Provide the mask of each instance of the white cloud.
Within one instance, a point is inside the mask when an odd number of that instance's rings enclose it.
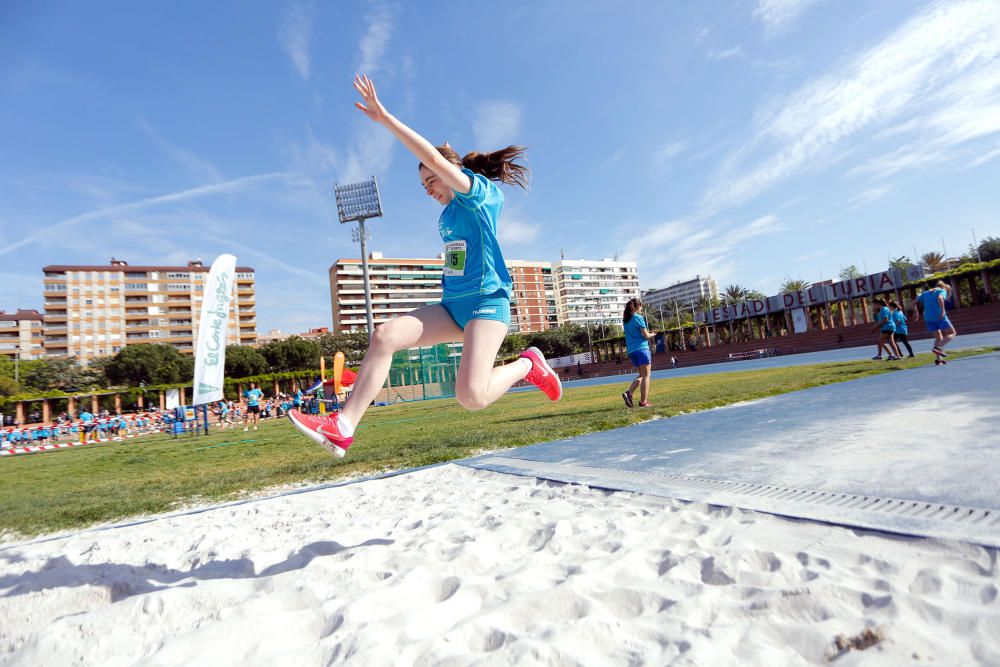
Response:
[[[763,24],[766,33],[770,36],[782,31],[786,28],[811,5],[815,4],[817,0],[758,0],[757,4],[753,11],[753,16]]]
[[[738,57],[743,55],[743,51],[741,46],[736,46],[728,49],[721,50],[717,50],[709,52],[707,57],[711,60],[724,60]]]
[[[287,7],[283,17],[279,35],[281,45],[288,55],[297,71],[304,80],[308,80],[310,76],[311,63],[310,56],[310,44],[314,11],[314,5],[310,2],[295,1]]]
[[[681,153],[685,149],[686,145],[684,142],[674,142],[663,145],[654,152],[654,162],[658,164],[662,164],[667,162]]]
[[[179,147],[163,138],[148,121],[141,117],[137,121],[138,126],[157,146],[162,152],[190,173],[195,179],[200,181],[221,182],[224,178],[221,172],[210,163],[189,150]]]
[[[704,217],[694,216],[673,220],[653,227],[635,236],[627,246],[624,255],[639,262],[643,269],[642,283],[643,288],[668,285],[681,280],[686,280],[697,274],[711,274],[720,281],[733,273],[737,264],[735,257],[745,242],[757,237],[778,232],[784,229],[778,217],[772,214],[759,217],[744,225],[722,224],[709,226]]]
[[[353,145],[341,150],[319,140],[310,129],[302,141],[291,141],[286,143],[286,151],[296,170],[308,174],[318,186],[327,187],[333,182],[346,183],[364,180],[373,175],[382,176],[390,167],[396,143],[395,137],[381,127],[367,121],[353,139]]]
[[[498,239],[504,246],[525,245],[534,242],[541,230],[541,226],[537,224],[532,224],[519,219],[515,216],[506,213],[499,224],[498,231]]]
[[[120,217],[164,204],[178,204],[203,198],[234,193],[246,189],[256,187],[264,183],[276,181],[291,181],[300,179],[299,175],[286,172],[281,172],[244,177],[221,183],[198,187],[148,198],[87,212],[43,227],[16,242],[3,245],[0,249],[0,256],[6,255],[22,247],[38,241],[49,243],[56,238],[63,238],[69,229],[85,223],[91,223]],[[87,238],[84,233],[75,238]]]
[[[893,189],[887,185],[880,185],[865,190],[859,193],[850,199],[848,203],[854,207],[860,207],[874,202],[884,197]]]
[[[893,121],[929,132],[932,145],[888,156],[885,162],[868,166],[870,173],[888,173],[945,159],[956,146],[999,130],[996,81],[1000,64],[1000,5],[990,0],[941,3],[907,22],[875,46],[857,56],[853,60],[770,105],[759,116],[755,124],[754,138],[732,153],[702,201],[705,210],[714,211],[745,202],[795,174],[828,165],[833,155],[846,152],[852,138],[861,143],[870,138],[859,134],[883,130]]]
[[[824,250],[820,250],[800,255],[793,260],[796,262],[803,262],[823,256],[828,253]]]
[[[358,72],[370,74],[380,69],[385,51],[392,34],[393,26],[393,15],[387,6],[379,4],[366,18],[366,26],[365,33],[359,44],[359,61]]]
[[[517,138],[521,130],[522,110],[517,104],[507,101],[498,100],[484,102],[477,105],[475,118],[473,124],[476,144],[474,149],[482,151],[491,151],[517,142]]]

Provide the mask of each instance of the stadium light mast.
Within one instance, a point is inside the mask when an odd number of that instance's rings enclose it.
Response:
[[[365,224],[367,219],[382,217],[381,203],[376,179],[373,175],[369,180],[342,185],[335,183],[334,188],[339,217],[341,224],[357,220],[358,226],[355,232],[356,240],[360,240],[368,337],[370,342],[374,331],[373,311],[371,297],[367,244],[368,236]]]

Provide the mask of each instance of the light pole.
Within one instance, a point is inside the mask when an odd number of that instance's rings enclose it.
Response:
[[[340,223],[358,221],[358,227],[354,236],[360,243],[368,335],[370,341],[374,331],[374,324],[370,285],[367,244],[368,236],[365,225],[366,219],[381,217],[382,211],[376,178],[372,176],[369,180],[343,185],[335,184],[334,189]]]

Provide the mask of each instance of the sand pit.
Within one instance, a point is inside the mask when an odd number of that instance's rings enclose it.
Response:
[[[898,537],[628,493],[612,493],[448,465],[409,474],[0,550],[0,663],[32,665],[356,664],[360,665],[575,664],[785,665],[832,664],[1000,664],[1000,614],[997,551],[962,543]]]

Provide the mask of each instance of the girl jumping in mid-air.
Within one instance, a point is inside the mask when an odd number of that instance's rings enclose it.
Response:
[[[355,105],[371,120],[384,126],[417,158],[419,176],[427,194],[445,207],[437,223],[444,244],[443,303],[424,306],[376,327],[351,394],[340,415],[306,415],[293,408],[288,415],[299,430],[338,457],[343,457],[352,442],[355,428],[382,387],[390,369],[393,353],[404,349],[462,341],[463,349],[456,385],[457,401],[471,411],[485,408],[502,396],[513,384],[524,379],[538,387],[554,402],[562,397],[561,383],[537,348],[528,348],[512,363],[494,368],[496,356],[510,324],[510,296],[512,284],[497,238],[497,223],[505,197],[495,182],[526,187],[528,169],[517,162],[525,148],[514,145],[491,153],[470,153],[462,158],[447,144],[436,147],[390,114],[379,100],[373,82],[366,76],[357,76],[353,84],[363,100]]]
[[[632,298],[626,304],[623,315],[623,323],[628,357],[638,373],[627,391],[623,392],[622,397],[627,407],[632,408],[634,404],[633,395],[636,389],[640,388],[640,398],[639,407],[650,407],[648,397],[651,369],[651,355],[649,343],[656,335],[648,331],[646,321],[641,314],[642,304],[639,298]]]

